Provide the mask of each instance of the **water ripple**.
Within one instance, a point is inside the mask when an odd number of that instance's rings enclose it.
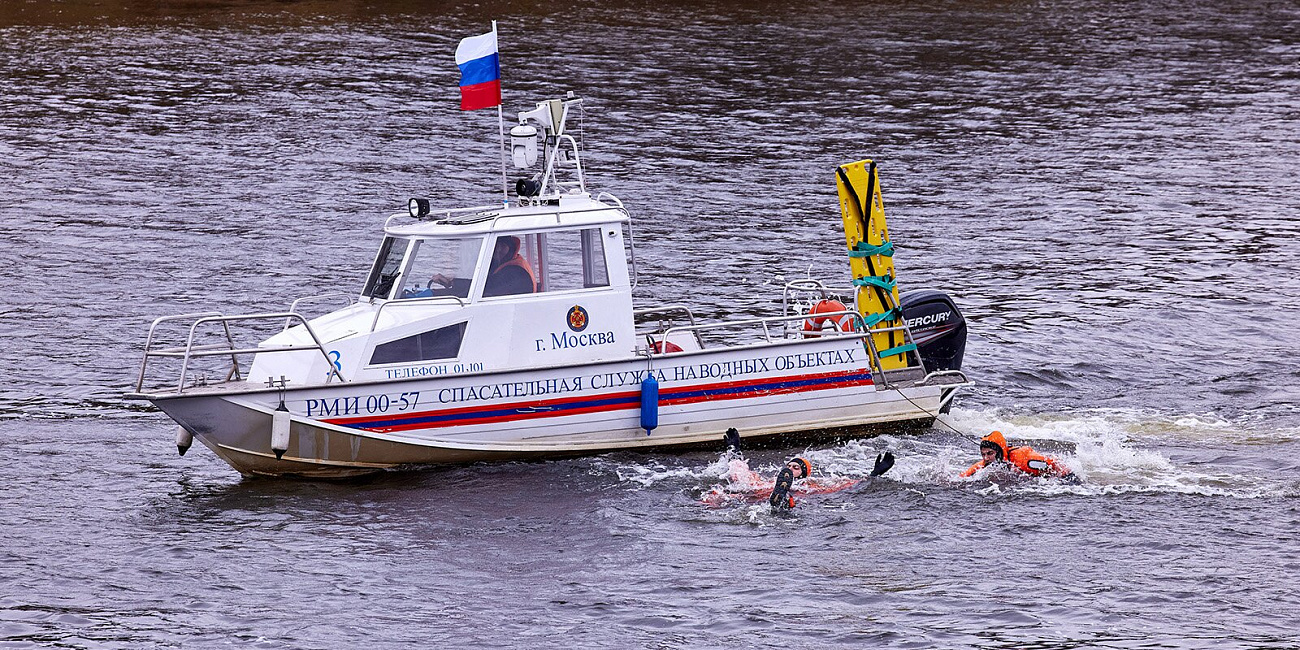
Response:
[[[756,647],[860,644],[899,647],[1286,647],[1298,644],[1292,556],[1300,431],[1300,339],[1288,318],[1300,305],[1298,10],[1285,3],[841,3],[711,2],[698,7],[592,2],[449,8],[418,2],[67,2],[0,7],[0,214],[0,280],[11,292],[0,308],[0,335],[8,342],[0,404],[0,641],[11,645],[77,647],[427,645],[432,637],[470,646]],[[358,288],[383,219],[415,194],[453,204],[495,201],[495,116],[456,108],[455,41],[500,17],[508,110],[570,88],[587,97],[582,131],[593,188],[616,192],[636,215],[641,300],[686,303],[707,318],[772,310],[778,277],[844,276],[832,168],[851,159],[878,159],[902,287],[939,287],[954,295],[972,323],[966,366],[979,383],[944,422],[970,433],[997,428],[1058,454],[1087,479],[1083,486],[951,480],[975,456],[969,441],[946,430],[810,449],[750,452],[754,467],[770,473],[788,453],[805,452],[826,476],[864,478],[879,450],[894,449],[900,461],[888,478],[803,503],[792,519],[773,518],[760,504],[703,508],[698,497],[724,480],[716,452],[421,470],[338,484],[240,480],[204,449],[177,459],[165,418],[120,396],[134,380],[147,323],[165,312],[282,309],[296,296]]]

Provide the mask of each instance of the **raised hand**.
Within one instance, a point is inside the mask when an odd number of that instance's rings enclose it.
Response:
[[[875,477],[882,475],[890,469],[894,465],[895,461],[893,454],[887,451],[882,454],[878,455],[873,469],[870,476]]]

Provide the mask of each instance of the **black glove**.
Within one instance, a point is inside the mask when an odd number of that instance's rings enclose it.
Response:
[[[876,477],[884,474],[894,465],[895,461],[894,456],[887,451],[882,454],[878,455],[873,469],[870,475],[872,477]]]
[[[787,511],[794,506],[793,498],[789,495],[789,491],[792,485],[794,479],[792,470],[788,467],[784,467],[778,475],[776,481],[774,488],[769,500],[770,505],[774,513]]]
[[[733,428],[729,428],[724,435],[724,440],[728,450],[738,452],[741,450],[741,442],[740,435],[737,429]]]
[[[1078,485],[1082,484],[1082,479],[1075,474],[1071,472],[1062,476],[1060,480],[1064,483],[1072,485]]]

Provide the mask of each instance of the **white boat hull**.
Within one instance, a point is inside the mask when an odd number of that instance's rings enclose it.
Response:
[[[241,391],[226,385],[150,399],[241,473],[261,475],[345,476],[410,465],[535,458],[719,444],[726,429],[736,427],[745,439],[798,434],[811,438],[868,435],[885,427],[932,421],[957,384],[878,388],[860,339],[839,337],[669,355],[653,360],[653,370],[660,383],[658,426],[648,435],[641,427],[641,381],[648,367],[645,359],[410,380],[307,386],[280,391],[242,384]],[[293,416],[287,451],[278,459],[271,448],[271,419],[281,397]]]

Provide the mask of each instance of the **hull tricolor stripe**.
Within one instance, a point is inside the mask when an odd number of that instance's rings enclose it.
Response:
[[[640,390],[594,395],[468,407],[460,407],[390,415],[327,419],[324,423],[376,432],[390,432],[504,422],[622,410],[640,409]],[[708,384],[660,390],[660,407],[690,404],[706,401],[730,400],[869,385],[873,383],[868,369]]]

